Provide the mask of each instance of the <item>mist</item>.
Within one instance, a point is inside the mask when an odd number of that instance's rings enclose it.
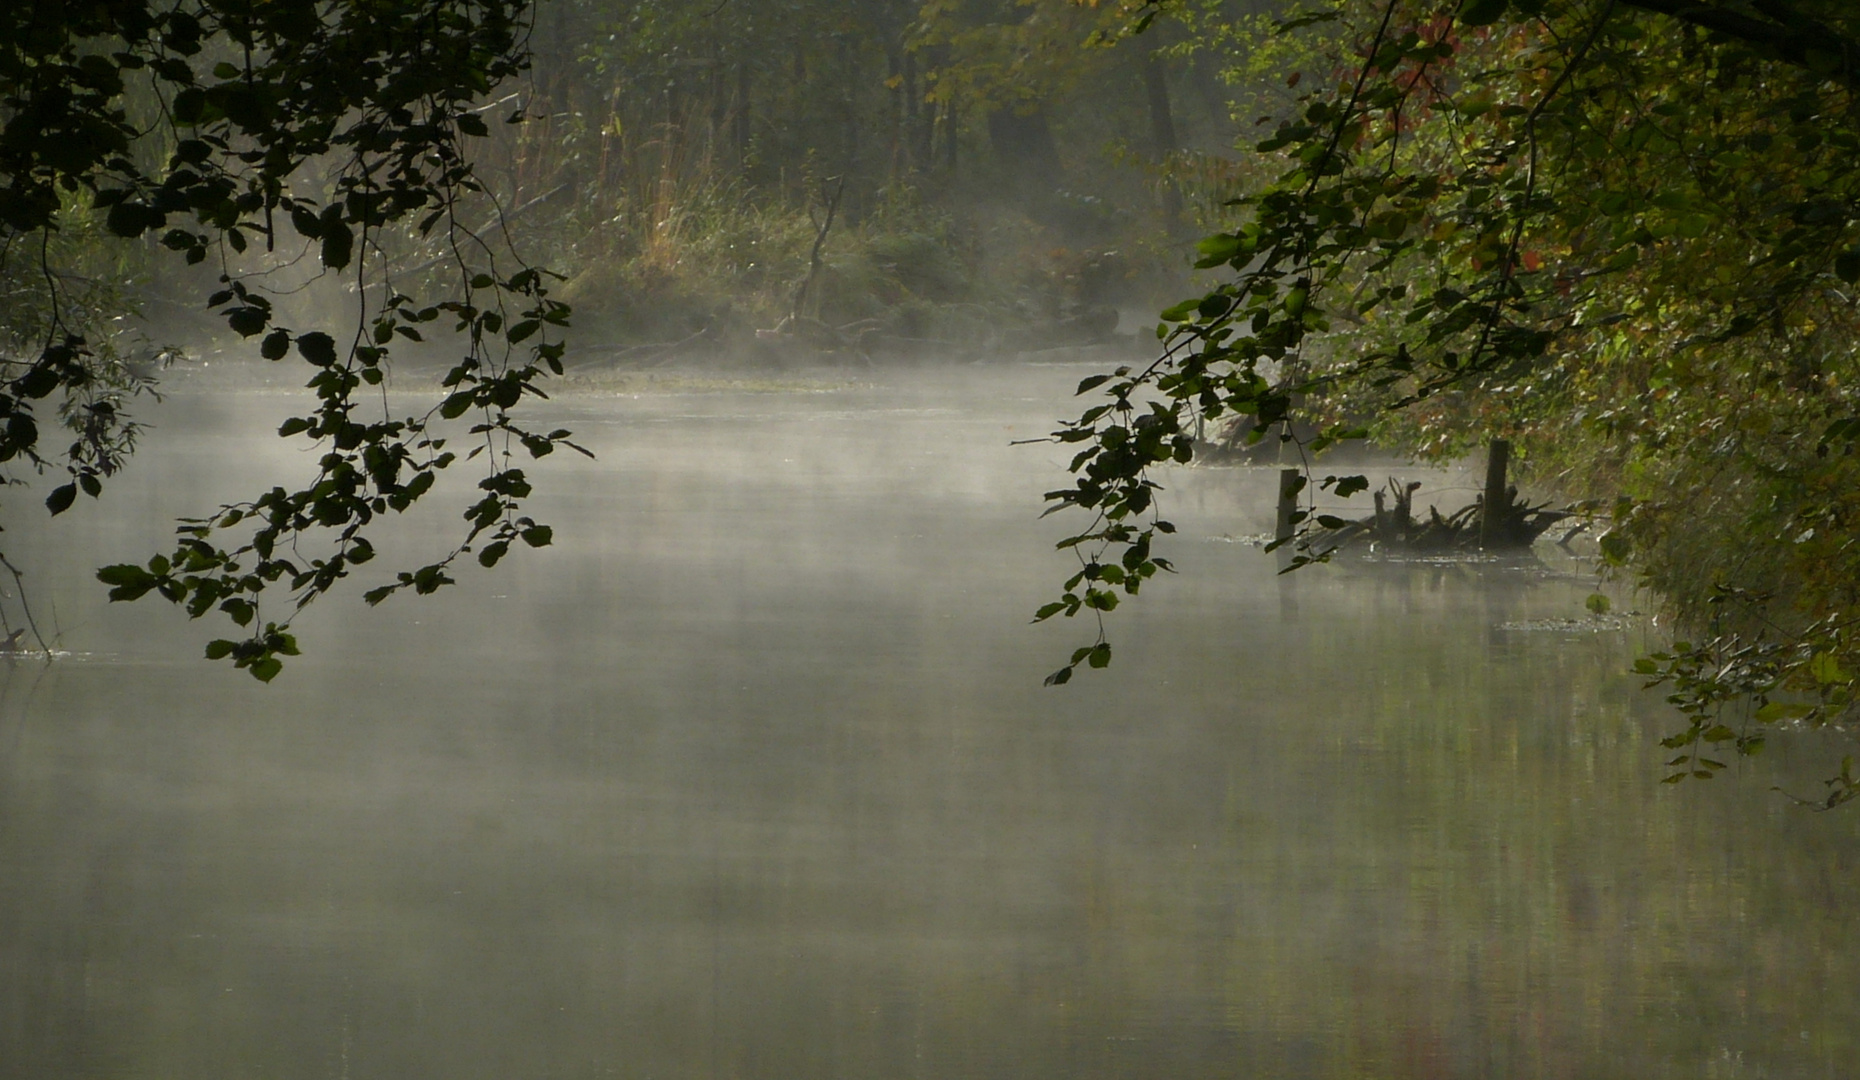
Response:
[[[1167,492],[1182,574],[1123,612],[1117,664],[1059,689],[1039,684],[1077,632],[1027,620],[1046,595],[1058,525],[1035,519],[1039,494],[1064,477],[1061,447],[1010,444],[1043,432],[1084,366],[1017,364],[748,390],[566,395],[545,407],[598,453],[554,468],[537,511],[558,525],[559,543],[428,598],[318,604],[298,626],[306,651],[269,687],[199,657],[198,629],[176,609],[104,604],[85,571],[146,547],[176,501],[211,501],[290,461],[271,433],[279,394],[219,388],[178,391],[138,458],[141,497],[87,505],[28,557],[68,654],[0,671],[1,821],[5,1076],[573,1076],[1151,1075],[1166,1072],[1330,1077],[1367,1060],[1383,1075],[1681,1075],[1662,1047],[1736,1037],[1796,1061],[1846,1006],[1844,919],[1811,887],[1840,855],[1775,812],[1767,787],[1809,781],[1785,751],[1713,801],[1678,803],[1648,784],[1656,701],[1626,672],[1641,631],[1567,629],[1590,584],[1580,567],[1404,562],[1286,575],[1248,539],[1268,529],[1273,469],[1184,469]],[[1818,964],[1831,971],[1822,996],[1745,1006]],[[396,544],[446,543],[442,519],[393,537]],[[1466,475],[1432,473],[1429,491],[1466,486]]]
[[[1856,819],[1806,813],[1849,743],[1841,726],[1775,725],[1711,785],[1668,786],[1676,703],[1634,666],[1689,630],[1596,542],[1617,521],[1582,484],[1633,472],[1627,457],[1555,458],[1522,435],[1512,497],[1558,527],[1508,549],[1388,544],[1382,491],[1411,522],[1465,523],[1508,483],[1488,479],[1486,420],[1579,383],[1436,386],[1399,417],[1339,375],[1396,351],[1395,291],[1343,273],[1307,315],[1312,273],[1241,303],[1259,192],[1290,174],[1255,141],[1300,119],[1349,51],[1323,22],[1273,30],[1286,5],[1254,0],[1201,4],[1137,27],[1128,4],[547,0],[524,12],[520,67],[448,120],[473,169],[424,225],[410,208],[372,223],[340,197],[354,162],[326,148],[290,165],[308,215],[194,257],[190,236],[98,226],[113,205],[63,204],[41,224],[46,274],[0,256],[0,363],[15,364],[69,328],[135,436],[100,472],[19,456],[0,526],[0,1080],[628,1078],[646,1080],[1842,1077],[1851,1066],[1860,971],[1851,907]],[[1198,320],[1201,348],[1295,324],[1256,358],[1227,353],[1155,464],[1160,570],[1103,606],[1036,612],[1145,562],[1074,542],[1091,515],[1054,506],[1100,443],[1060,437],[1107,380],[1184,361]],[[177,537],[251,535],[267,491],[325,483],[362,437],[307,421],[320,399],[340,422],[409,428],[379,446],[458,455],[408,511],[397,472],[327,522],[305,508],[262,618],[171,594]],[[356,514],[369,520],[368,550],[317,593],[292,579],[349,547]],[[70,395],[40,412],[47,443],[94,438]],[[234,641],[281,617],[292,639],[260,672]],[[168,100],[122,88],[124,115],[154,130]],[[149,576],[135,603],[111,603],[107,566]],[[522,490],[474,526],[473,509],[516,466]],[[230,85],[252,54],[209,40]],[[534,375],[504,401],[482,389],[516,369]],[[1172,391],[1133,382],[1137,413]]]

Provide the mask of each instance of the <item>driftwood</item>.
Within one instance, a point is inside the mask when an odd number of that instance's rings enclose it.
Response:
[[[604,367],[633,366],[647,368],[662,366],[688,353],[712,338],[714,327],[707,326],[695,333],[674,341],[615,347],[594,346],[577,348],[574,353],[583,356],[593,353],[595,358],[576,365],[576,369],[585,370]]]
[[[1528,550],[1538,537],[1569,514],[1563,511],[1549,509],[1549,503],[1531,506],[1520,501],[1515,485],[1506,488],[1487,529],[1486,498],[1483,493],[1471,504],[1445,516],[1431,505],[1423,518],[1414,514],[1413,499],[1421,485],[1416,482],[1403,483],[1391,478],[1385,490],[1374,493],[1375,514],[1322,531],[1313,545],[1326,550],[1336,550],[1366,542],[1379,549],[1435,554],[1484,550]]]
[[[824,221],[817,224],[817,234],[810,253],[808,273],[798,287],[791,302],[789,321],[796,322],[800,319],[823,265],[822,251],[833,224],[845,188],[845,176],[841,174],[831,194],[826,200]]]
[[[810,252],[807,273],[797,285],[791,299],[788,312],[774,328],[757,328],[754,334],[755,347],[768,357],[777,359],[798,347],[809,348],[822,353],[853,351],[863,363],[871,361],[857,345],[861,334],[872,330],[876,325],[874,320],[862,320],[836,328],[807,313],[810,302],[818,310],[816,284],[824,265],[823,250],[833,225],[844,191],[846,178],[841,174],[830,193],[822,182],[822,195],[825,206],[824,218],[815,218],[813,207],[809,207],[810,220],[814,221],[816,233]]]
[[[807,348],[821,354],[849,353],[865,364],[880,356],[906,357],[937,353],[961,358],[974,351],[960,342],[939,339],[910,337],[887,332],[882,320],[871,318],[858,320],[836,327],[816,318],[802,316],[784,318],[774,329],[756,329],[755,338],[758,345],[782,348]]]
[[[1485,489],[1472,504],[1446,515],[1430,505],[1424,518],[1414,512],[1414,497],[1422,484],[1389,478],[1386,489],[1373,493],[1374,514],[1351,522],[1327,515],[1319,516],[1309,540],[1309,548],[1320,553],[1336,552],[1367,541],[1370,547],[1419,553],[1448,553],[1474,551],[1527,550],[1556,523],[1572,516],[1570,511],[1551,510],[1548,503],[1533,506],[1519,500],[1517,487],[1505,484],[1510,446],[1504,440],[1494,440],[1490,447]],[[1281,544],[1292,538],[1295,523],[1305,518],[1298,501],[1305,484],[1302,469],[1286,469],[1281,472],[1276,538]]]
[[[868,357],[887,356],[906,358],[920,358],[926,356],[939,356],[952,359],[963,359],[971,357],[975,351],[972,347],[957,341],[933,338],[915,337],[887,333],[881,330],[869,330],[859,336],[858,348]]]

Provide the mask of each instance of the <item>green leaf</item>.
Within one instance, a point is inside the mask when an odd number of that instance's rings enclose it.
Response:
[[[1181,322],[1192,312],[1196,310],[1201,301],[1197,299],[1184,301],[1164,310],[1160,316],[1165,322]]]
[[[1206,237],[1197,243],[1196,247],[1202,257],[1196,264],[1198,268],[1208,268],[1228,262],[1243,250],[1243,243],[1238,235],[1222,233]]]
[[[1599,538],[1598,543],[1603,560],[1614,567],[1624,565],[1631,550],[1631,545],[1626,535],[1616,529],[1611,529]]]
[[[255,336],[264,330],[269,321],[269,311],[265,308],[253,305],[245,305],[229,309],[226,314],[227,322],[230,328],[244,337]]]
[[[256,610],[253,604],[248,601],[236,597],[227,599],[219,608],[225,613],[239,626],[247,626],[255,616]]]
[[[58,371],[42,364],[34,367],[18,378],[13,384],[13,389],[22,397],[34,400],[44,398],[57,388],[61,381]]]
[[[166,216],[144,203],[125,201],[112,206],[106,215],[105,228],[118,237],[133,238],[166,224]]]
[[[332,214],[326,211],[321,220],[322,238],[320,256],[324,266],[334,270],[345,269],[353,255],[354,238],[349,226],[339,218],[339,209],[332,207],[338,214]]]
[[[77,488],[75,484],[65,484],[54,489],[45,500],[45,504],[53,516],[60,514],[69,508],[75,500],[77,493]]]
[[[1860,417],[1847,417],[1833,422],[1825,429],[1821,442],[1825,445],[1837,442],[1850,442],[1860,441]]]
[[[1809,672],[1816,682],[1825,685],[1849,681],[1850,677],[1841,666],[1837,657],[1829,652],[1820,652],[1813,656],[1809,664]]]
[[[118,564],[100,569],[96,576],[102,583],[115,586],[108,595],[112,602],[136,600],[157,586],[157,579],[144,568],[130,564]]]
[[[1775,723],[1785,720],[1802,718],[1812,712],[1812,708],[1806,704],[1775,702],[1769,702],[1756,710],[1754,717],[1760,723]]]
[[[217,639],[209,642],[205,648],[205,658],[209,660],[216,660],[223,659],[232,654],[235,648],[235,643],[225,639]]]
[[[97,579],[102,583],[115,586],[135,585],[145,583],[152,583],[152,575],[142,567],[132,564],[116,564],[100,568],[96,573]]]
[[[291,339],[290,333],[282,328],[276,328],[261,341],[260,353],[263,358],[270,361],[274,361],[282,359],[288,351]]]
[[[455,419],[463,414],[472,407],[474,400],[474,394],[466,389],[454,393],[444,400],[440,408],[441,416],[446,419]]]
[[[323,226],[321,221],[309,207],[300,202],[292,204],[289,211],[293,227],[299,234],[307,239],[314,240],[320,239],[323,233]]]
[[[1338,477],[1334,486],[1334,491],[1337,496],[1346,498],[1369,487],[1369,482],[1366,476],[1360,475]]]
[[[300,355],[311,364],[321,367],[328,367],[334,365],[337,359],[334,341],[329,334],[317,331],[300,335],[297,339],[297,348]]]

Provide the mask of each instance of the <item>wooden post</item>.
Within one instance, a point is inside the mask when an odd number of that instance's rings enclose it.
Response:
[[[1481,517],[1481,548],[1492,551],[1503,542],[1504,535],[1503,528],[1505,515],[1509,507],[1507,480],[1509,445],[1507,440],[1495,439],[1490,443]]]
[[[1298,497],[1303,485],[1303,475],[1300,469],[1282,469],[1280,479],[1274,540],[1286,541],[1295,534],[1295,517],[1298,507]]]
[[[1276,549],[1277,563],[1281,574],[1290,569],[1296,553],[1291,539],[1296,533],[1296,516],[1299,510],[1299,496],[1305,484],[1304,473],[1299,469],[1281,469],[1274,538],[1281,543]],[[1282,585],[1282,604],[1284,598]]]

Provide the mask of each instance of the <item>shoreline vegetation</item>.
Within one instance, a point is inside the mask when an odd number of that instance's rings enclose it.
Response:
[[[1163,466],[1193,458],[1206,425],[1243,418],[1254,441],[1289,436],[1300,446],[1304,500],[1278,538],[1293,568],[1324,561],[1344,517],[1316,512],[1315,501],[1370,494],[1370,482],[1318,452],[1365,437],[1436,461],[1462,456],[1491,439],[1514,446],[1518,478],[1573,499],[1573,511],[1597,522],[1603,565],[1658,598],[1678,640],[1635,665],[1680,713],[1686,727],[1668,737],[1668,782],[1711,779],[1735,756],[1759,753],[1775,724],[1812,724],[1856,734],[1860,663],[1860,397],[1860,129],[1855,129],[1860,23],[1850,3],[1781,0],[1757,6],[1585,0],[1340,0],[1281,23],[1277,41],[1310,47],[1299,106],[1266,121],[1253,161],[1276,174],[1241,186],[1232,219],[1197,243],[1197,269],[1214,272],[1212,287],[1163,311],[1168,351],[1159,362],[1084,380],[1080,415],[1058,434],[1077,448],[1073,484],[1048,495],[1051,508],[1072,510],[1079,567],[1041,617],[1084,615],[1097,632],[1050,681],[1111,663],[1105,616],[1167,564],[1168,522],[1154,511]],[[1847,759],[1815,806],[1829,810],[1860,794]]]

